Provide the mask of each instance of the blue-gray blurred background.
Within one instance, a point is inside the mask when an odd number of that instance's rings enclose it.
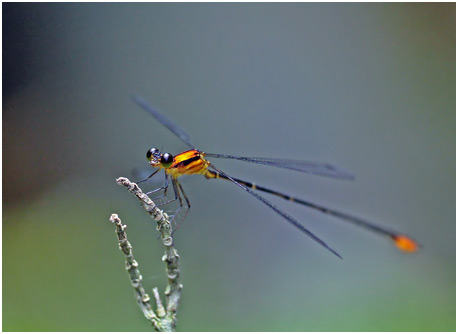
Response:
[[[181,180],[194,207],[174,238],[181,256],[183,292],[178,318],[180,331],[455,331],[455,4],[334,4],[162,3],[148,4],[25,4],[3,3],[3,331],[147,331],[152,329],[137,307],[109,216],[116,211],[125,223],[148,290],[157,285],[163,291],[166,282],[161,246],[152,222],[132,196],[114,182],[117,176],[130,176],[135,168],[149,168],[144,154],[152,145],[175,154],[187,147],[131,101],[131,94],[140,94],[187,130],[197,148],[210,152],[330,162],[354,172],[356,179],[351,183],[234,161],[214,161],[218,167],[233,175],[375,221],[380,224],[415,237],[424,247],[416,254],[400,253],[389,241],[298,205],[268,197],[339,251],[345,259],[341,261],[288,224],[268,208],[228,181],[208,181],[197,175]],[[160,185],[164,176],[158,176],[149,186]]]

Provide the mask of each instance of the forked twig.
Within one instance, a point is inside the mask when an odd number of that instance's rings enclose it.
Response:
[[[137,185],[126,178],[121,177],[116,180],[118,184],[127,188],[129,192],[135,195],[140,201],[145,210],[157,223],[156,229],[160,232],[160,236],[165,248],[165,253],[162,259],[166,264],[166,270],[168,279],[168,283],[165,291],[166,303],[164,308],[157,288],[152,289],[156,305],[156,313],[149,304],[150,296],[146,294],[142,284],[142,277],[138,268],[138,264],[133,257],[132,247],[127,238],[125,231],[126,226],[122,224],[120,219],[117,214],[111,214],[110,221],[115,225],[119,243],[119,247],[126,257],[126,269],[129,274],[133,288],[134,286],[137,302],[146,318],[151,321],[154,327],[158,331],[174,331],[177,319],[176,315],[179,302],[181,296],[182,284],[180,284],[179,256],[176,250],[173,246],[172,231],[172,226],[169,220],[168,215],[158,208],[154,203]]]

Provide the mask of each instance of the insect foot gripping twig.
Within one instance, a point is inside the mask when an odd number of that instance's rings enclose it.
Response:
[[[150,297],[146,294],[142,284],[142,278],[139,270],[138,265],[133,256],[132,247],[127,238],[125,231],[126,226],[122,224],[120,218],[115,214],[111,214],[110,221],[115,225],[119,243],[119,247],[126,257],[126,269],[128,272],[135,291],[137,302],[145,316],[152,324],[157,331],[166,332],[175,330],[177,320],[176,315],[183,285],[180,282],[179,256],[176,250],[173,246],[172,231],[172,226],[166,213],[159,209],[154,203],[137,185],[126,178],[117,178],[117,183],[124,186],[139,199],[146,212],[156,221],[157,225],[156,229],[160,232],[161,239],[165,249],[165,253],[162,259],[165,262],[168,282],[165,292],[166,300],[166,304],[164,308],[157,288],[152,289],[156,305],[156,311],[155,313],[149,303]]]

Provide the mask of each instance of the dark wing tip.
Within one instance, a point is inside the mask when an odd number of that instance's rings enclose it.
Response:
[[[352,181],[355,180],[355,175],[345,170],[340,168],[333,165],[329,165],[329,163],[326,167],[330,170],[332,174],[341,179],[346,180]]]
[[[336,251],[332,250],[332,253],[338,257],[339,259],[344,260],[342,256],[338,253]]]

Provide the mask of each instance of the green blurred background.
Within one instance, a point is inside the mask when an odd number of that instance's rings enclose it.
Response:
[[[133,168],[148,167],[144,154],[153,145],[175,154],[187,147],[129,100],[132,94],[142,95],[188,131],[195,146],[210,152],[332,162],[355,173],[355,182],[340,181],[232,161],[214,161],[218,167],[236,176],[364,217],[417,238],[424,248],[414,255],[398,252],[388,241],[302,207],[269,197],[339,251],[344,258],[343,262],[304,236],[259,202],[228,182],[208,181],[197,175],[181,180],[194,207],[174,238],[182,259],[183,296],[179,311],[178,331],[455,331],[455,4],[330,4],[297,3],[293,4],[159,4],[25,4],[3,3],[3,331],[147,331],[151,329],[136,305],[109,216],[114,211],[123,219],[147,288],[166,287],[162,251],[153,224],[130,194],[114,183],[117,176],[130,176]],[[153,183],[160,184],[164,176],[159,176]]]

